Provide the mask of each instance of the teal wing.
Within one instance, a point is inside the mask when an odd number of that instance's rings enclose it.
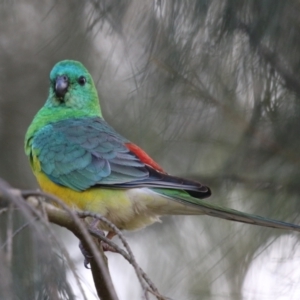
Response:
[[[52,181],[60,185],[68,187],[78,191],[82,191],[90,187],[97,185],[119,188],[160,187],[171,189],[181,189],[185,190],[193,196],[199,198],[204,198],[209,197],[211,193],[208,187],[201,185],[200,183],[189,180],[178,178],[156,170],[145,163],[125,145],[131,143],[121,136],[101,118],[79,118],[77,119],[69,119],[50,124],[44,127],[36,133],[31,142],[31,145],[40,163],[41,169]]]
[[[103,120],[99,118],[87,118],[85,119],[69,119],[47,125],[37,132],[32,141],[32,148],[34,149],[41,166],[42,171],[54,182],[60,185],[66,186],[75,190],[81,191],[97,184],[118,184],[138,180],[147,179],[149,174],[145,166],[136,156],[132,155],[125,145],[126,140],[119,135]]]
[[[185,190],[195,197],[200,198],[205,198],[211,195],[209,188],[193,181],[179,178],[158,171],[141,161],[139,157],[126,146],[129,142],[119,134],[102,119],[98,118],[79,118],[77,119],[69,119],[47,125],[36,133],[31,142],[31,146],[40,163],[41,169],[52,181],[60,185],[69,187],[77,191],[82,191],[90,187],[97,185],[121,188],[158,187],[174,189],[181,189]]]

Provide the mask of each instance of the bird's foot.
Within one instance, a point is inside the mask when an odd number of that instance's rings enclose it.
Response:
[[[90,251],[86,249],[87,248],[83,245],[82,241],[80,241],[79,246],[79,248],[84,257],[84,267],[88,269],[89,269],[89,265],[91,260],[93,257],[93,255],[91,255]]]
[[[102,244],[103,251],[108,251],[116,253],[116,250],[111,246],[103,241],[101,241],[101,246]],[[106,239],[107,237],[110,241],[116,234],[117,233],[109,231],[106,236]]]
[[[84,265],[88,270],[92,257],[93,259],[93,256],[87,248],[86,250],[86,248],[82,242],[80,240],[79,247],[84,257]],[[102,241],[100,241],[103,251],[108,251],[116,253],[116,251],[113,247],[106,243]],[[116,235],[114,232],[108,232],[106,236],[106,238],[111,239]],[[98,229],[97,229],[102,236],[104,236],[105,235],[103,231]]]

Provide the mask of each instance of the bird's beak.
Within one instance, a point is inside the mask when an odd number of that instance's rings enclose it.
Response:
[[[65,75],[62,76],[58,76],[56,79],[55,89],[55,93],[57,97],[62,98],[64,97],[68,89],[69,84],[67,75],[66,77]]]

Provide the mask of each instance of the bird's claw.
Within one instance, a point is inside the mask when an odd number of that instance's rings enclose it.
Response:
[[[85,268],[90,269],[89,265],[90,265],[91,260],[94,256],[91,254],[89,250],[87,250],[83,243],[80,240],[79,247],[84,257],[84,264]],[[117,252],[114,248],[105,242],[104,241],[100,241],[100,243],[104,252],[109,251],[115,253]],[[107,236],[106,236],[108,239],[112,239],[115,235],[115,233],[113,232],[108,232]],[[97,230],[101,236],[102,235],[105,236],[105,235],[103,231],[98,229]],[[92,227],[94,227],[94,229],[97,224],[96,223],[92,224]],[[99,239],[98,240],[99,242]]]
[[[81,241],[80,240],[79,247],[80,248],[82,255],[83,253],[84,259],[84,266],[86,269],[90,269],[89,264],[90,266],[90,262],[93,257],[94,256],[90,254],[90,253],[85,247]]]

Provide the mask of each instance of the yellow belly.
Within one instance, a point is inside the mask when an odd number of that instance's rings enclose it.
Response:
[[[119,229],[132,230],[144,227],[153,223],[159,220],[157,216],[148,205],[153,201],[153,195],[145,193],[142,195],[137,195],[132,189],[126,190],[102,188],[97,187],[88,189],[82,192],[78,192],[66,187],[58,185],[51,181],[46,175],[41,172],[35,172],[35,175],[40,186],[43,191],[53,194],[59,198],[72,208],[97,213],[105,217],[115,224]],[[108,228],[100,225],[103,230],[108,230]]]

